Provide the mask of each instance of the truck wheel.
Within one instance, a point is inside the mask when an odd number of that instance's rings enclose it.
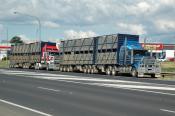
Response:
[[[151,74],[151,78],[155,78],[155,74]]]
[[[91,69],[92,68],[88,67],[87,72],[89,75],[91,73]]]
[[[95,74],[93,73],[95,72],[93,68],[91,70],[91,74]]]
[[[66,67],[63,67],[63,72],[66,72]]]
[[[70,72],[74,71],[73,70],[72,66],[70,66],[69,69]]]
[[[49,71],[50,70],[48,65],[47,64],[46,70]]]
[[[131,72],[132,77],[138,77],[138,73],[136,69],[134,67]]]
[[[86,73],[87,73],[87,71],[86,67],[84,67],[83,72]]]
[[[38,68],[37,64],[35,64],[34,69],[37,70],[38,70]]]
[[[109,68],[107,68],[106,71],[106,75],[111,75],[111,72]]]
[[[115,76],[116,76],[116,71],[113,67],[112,71],[112,75]]]
[[[70,72],[70,67],[67,67],[67,72]]]
[[[63,68],[61,66],[60,69],[61,73],[63,70]]]

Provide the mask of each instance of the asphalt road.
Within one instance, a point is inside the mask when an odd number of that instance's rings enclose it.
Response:
[[[55,72],[19,70],[10,70],[0,69],[0,116],[175,116],[175,82],[164,81],[160,81],[152,79],[140,79],[125,77],[116,77],[110,78],[104,75],[88,75],[77,73],[61,73]]]

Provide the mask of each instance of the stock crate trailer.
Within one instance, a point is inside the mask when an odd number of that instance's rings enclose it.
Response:
[[[62,61],[61,59],[60,62],[59,70],[62,71],[68,72],[73,71],[78,71],[86,73],[105,73],[108,75],[116,75],[119,73],[128,73],[132,75],[132,76],[136,76],[141,77],[145,75],[151,75],[151,77],[159,77],[161,73],[161,70],[159,62],[154,58],[149,56],[148,51],[143,49],[140,43],[139,42],[139,36],[137,35],[121,34],[114,34],[112,35],[107,35],[87,38],[75,39],[65,40],[61,42],[60,47],[60,57],[62,57]]]
[[[21,44],[15,45],[11,47],[10,60],[10,67],[13,68],[30,68],[41,69],[54,70],[58,69],[59,63],[58,65],[59,59],[59,50],[56,46],[56,43],[51,42],[47,42],[41,41],[40,42],[36,42],[28,44]]]

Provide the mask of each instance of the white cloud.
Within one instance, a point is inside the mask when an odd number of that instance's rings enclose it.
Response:
[[[97,35],[96,33],[92,31],[88,31],[84,32],[85,31],[81,31],[67,30],[69,31],[65,31],[64,34],[65,39],[76,39],[80,38],[93,37]]]
[[[143,25],[139,24],[128,24],[124,23],[120,23],[116,25],[119,26],[122,30],[126,30],[124,31],[131,34],[146,34],[147,33],[144,29]]]
[[[21,35],[16,35],[18,36],[26,43],[30,43],[38,41],[27,37],[27,36],[23,34]]]
[[[48,41],[53,42],[60,43],[61,42],[61,38],[49,38]]]
[[[174,31],[174,25],[173,21],[175,20],[175,10],[174,3],[175,5],[175,0],[27,0],[29,1],[23,0],[0,0],[0,4],[4,4],[0,8],[0,20],[20,22],[25,23],[30,23],[36,20],[25,16],[11,14],[15,11],[17,11],[34,16],[40,17],[43,26],[51,28],[59,28],[57,33],[62,36],[64,31],[69,29],[76,30],[91,30],[96,31],[93,33],[99,33],[102,35],[107,33],[111,33],[120,31],[128,33],[145,34],[145,33],[149,34],[152,33],[167,32],[167,29]],[[80,32],[82,31],[76,32],[70,32],[73,36],[78,35],[87,35]],[[116,22],[124,22],[118,25],[116,30]],[[57,35],[53,38],[57,38],[58,34],[54,34]],[[52,37],[53,33],[54,32],[50,32]],[[38,24],[36,21],[34,25]],[[70,35],[69,33],[65,35]],[[49,37],[50,35],[46,36]]]
[[[149,15],[153,13],[157,10],[159,6],[156,2],[157,1],[146,0],[144,1],[133,2],[133,4],[126,4],[125,6],[127,13],[127,14],[132,15],[138,16],[142,16],[145,15],[143,16]]]
[[[163,20],[159,20],[155,22],[155,23],[157,27],[157,29],[160,29],[165,31],[174,30],[175,30],[175,21]]]
[[[59,24],[49,21],[44,21],[46,22],[42,22],[43,26],[50,28],[59,28]]]
[[[151,8],[151,5],[148,3],[144,1],[143,2],[139,2],[136,7],[136,11],[139,12],[145,13],[146,12]]]
[[[161,3],[167,5],[174,6],[175,2],[175,0],[160,0]]]

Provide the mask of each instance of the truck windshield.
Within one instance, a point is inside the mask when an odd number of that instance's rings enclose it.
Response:
[[[147,50],[134,50],[134,55],[145,56],[149,56],[149,52],[148,54]]]
[[[49,55],[55,56],[59,56],[59,52],[49,52]]]

